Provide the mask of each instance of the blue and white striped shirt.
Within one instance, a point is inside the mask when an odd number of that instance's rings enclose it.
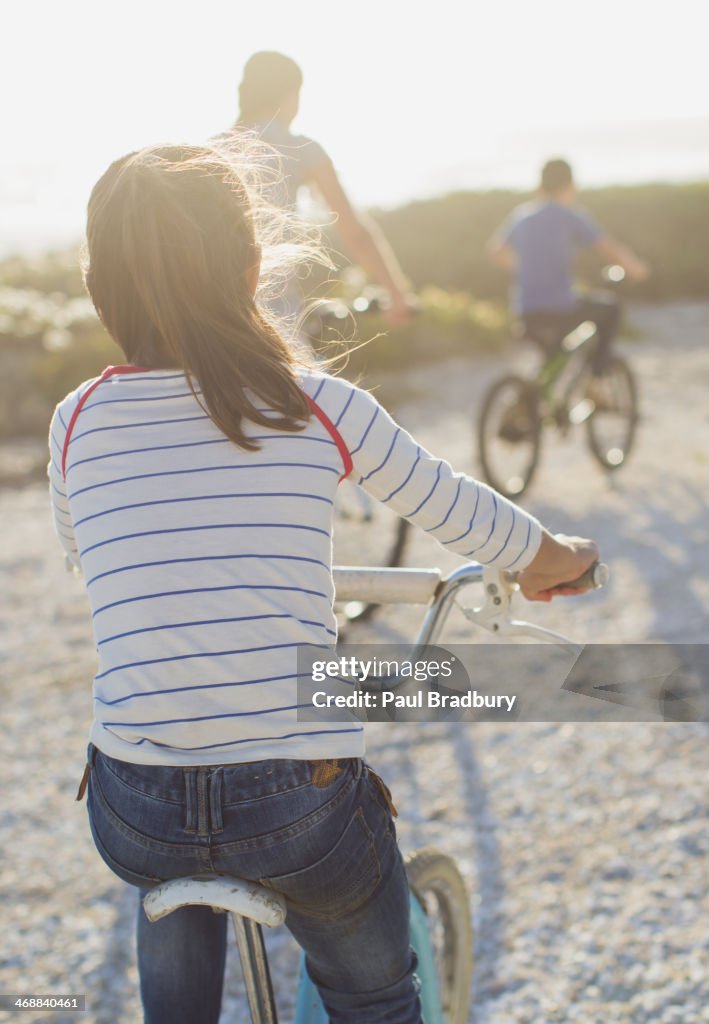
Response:
[[[175,370],[148,370],[110,376],[89,394],[71,430],[63,477],[62,454],[71,417],[93,381],[85,382],[58,405],[51,423],[49,477],[56,532],[70,560],[81,568],[87,586],[99,661],[94,687],[93,743],[106,754],[129,762],[171,765],[212,764],[276,758],[327,758],[363,755],[363,728],[356,722],[305,723],[297,719],[297,647],[332,644],[336,636],[332,566],[333,502],[344,464],[339,447],[322,421],[313,415],[302,432],[286,433],[253,424],[246,432],[262,444],[257,452],[241,450],[222,433],[196,401],[183,374]],[[431,455],[393,421],[372,395],[343,380],[316,371],[302,374],[302,386],[338,430],[352,458],[353,476],[365,489],[456,552],[499,567],[525,568],[536,552],[542,536],[537,521],[481,483],[453,471],[448,463]]]

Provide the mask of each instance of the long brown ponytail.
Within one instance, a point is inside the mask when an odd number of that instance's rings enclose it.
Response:
[[[260,261],[253,206],[243,180],[235,170],[228,154],[210,146],[164,146],[147,148],[116,161],[94,187],[88,206],[86,284],[101,320],[133,364],[152,367],[176,366],[183,370],[197,399],[194,377],[202,391],[207,413],[226,435],[243,449],[259,448],[242,430],[242,420],[287,431],[299,431],[311,413],[296,377],[297,362],[292,350],[257,304],[248,281]],[[258,410],[264,402],[276,416]]]

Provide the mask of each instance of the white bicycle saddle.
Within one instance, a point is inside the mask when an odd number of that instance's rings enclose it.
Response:
[[[286,916],[286,902],[281,895],[261,885],[230,876],[204,875],[174,879],[161,883],[149,892],[142,903],[149,921],[156,921],[179,908],[188,905],[206,905],[249,918],[262,925],[273,927],[282,924]]]

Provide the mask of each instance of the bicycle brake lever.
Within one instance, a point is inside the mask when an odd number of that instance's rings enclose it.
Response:
[[[467,608],[460,606],[463,613],[467,619],[491,632],[499,633],[504,631],[510,621],[509,616],[512,595],[519,587],[511,576],[499,570],[484,566],[482,576],[483,580],[485,600],[482,606],[475,608]]]
[[[552,630],[521,620],[512,619],[510,615],[512,598],[519,588],[514,575],[500,570],[484,567],[483,572],[483,581],[485,592],[485,600],[482,606],[473,609],[460,606],[465,617],[481,627],[499,636],[525,636],[566,647],[580,652],[581,646],[563,635]]]
[[[523,620],[510,620],[501,631],[502,635],[527,637],[540,640],[566,648],[575,653],[579,656],[585,645],[579,644],[567,637],[553,630],[530,623]]]

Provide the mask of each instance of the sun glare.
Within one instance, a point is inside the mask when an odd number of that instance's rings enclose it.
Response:
[[[17,45],[7,46],[0,74],[4,95],[14,97],[5,112],[6,158],[0,171],[0,207],[11,234],[78,234],[89,187],[107,163],[122,152],[160,139],[203,138],[226,129],[236,114],[236,88],[244,61],[256,49],[281,49],[302,64],[305,80],[296,128],[320,141],[331,155],[349,191],[358,203],[393,205],[419,195],[465,187],[527,187],[544,155],[561,150],[573,160],[584,183],[703,177],[709,160],[702,33],[685,33],[681,49],[666,46],[665,16],[633,0],[620,5],[601,0],[593,8],[551,0],[535,5],[509,0],[481,9],[464,2],[441,0],[433,12],[398,0],[385,5],[359,0],[344,24],[335,24],[332,5],[316,0],[300,6],[279,2],[251,9],[215,0],[184,9],[162,0],[143,6],[131,0],[120,7],[78,0],[68,7],[42,2],[17,7],[8,17]],[[676,24],[684,7],[690,22],[693,4],[681,0],[673,6]],[[32,39],[32,73],[28,73],[28,39]],[[657,54],[662,52],[662,75],[657,74]]]

